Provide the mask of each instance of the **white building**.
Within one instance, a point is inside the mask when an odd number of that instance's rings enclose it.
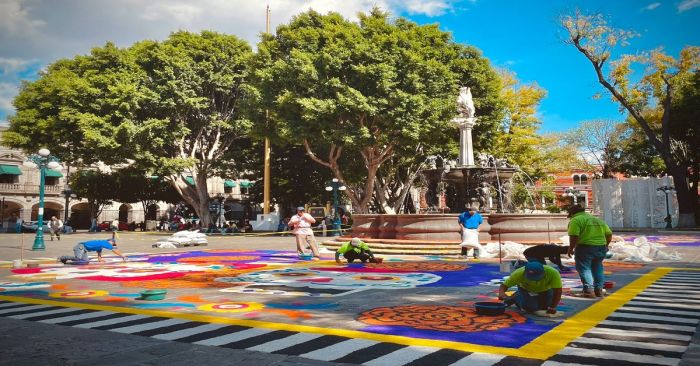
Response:
[[[21,151],[0,145],[0,221],[3,227],[2,231],[14,229],[16,220],[19,216],[25,221],[36,221],[38,216],[40,171],[35,168],[29,168],[23,165],[27,156]],[[87,229],[90,225],[90,207],[87,201],[74,198],[67,198],[65,194],[68,173],[64,166],[56,170],[47,169],[45,184],[44,219],[49,220],[51,216],[56,216],[65,221],[66,207],[73,226],[78,229]],[[138,223],[151,221],[150,227],[155,227],[154,222],[167,215],[172,209],[171,205],[161,202],[145,211],[140,203],[128,203],[115,202],[104,207],[98,218],[98,222],[109,221],[117,218],[121,221],[129,223],[134,222]],[[246,180],[226,179],[212,176],[207,182],[211,197],[222,197],[225,201],[226,217],[237,219],[245,216],[245,198],[252,183]],[[0,135],[7,128],[0,126]]]

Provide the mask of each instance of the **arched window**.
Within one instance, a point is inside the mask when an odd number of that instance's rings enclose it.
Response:
[[[583,185],[587,185],[588,183],[588,178],[586,174],[582,174],[580,177],[580,184]]]
[[[573,184],[576,185],[582,184],[581,183],[581,179],[579,175],[577,174],[576,174],[572,176],[573,180]]]

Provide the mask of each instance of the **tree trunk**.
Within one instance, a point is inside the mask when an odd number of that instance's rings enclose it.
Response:
[[[195,186],[191,186],[180,176],[171,176],[171,183],[186,203],[192,206],[200,220],[201,226],[206,227],[212,222],[210,213],[209,212],[209,199],[210,201],[206,180],[206,175],[197,175],[195,182]]]
[[[674,165],[668,168],[669,173],[673,177],[674,185],[677,193],[677,197],[679,213],[679,218],[677,227],[695,227],[695,207],[698,199],[697,195],[693,196],[693,192],[689,187],[687,170],[684,166]]]

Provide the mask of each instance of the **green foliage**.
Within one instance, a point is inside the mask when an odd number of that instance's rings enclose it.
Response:
[[[271,156],[271,205],[279,205],[282,215],[294,213],[294,208],[305,204],[324,205],[333,198],[324,189],[327,182],[332,178],[329,171],[316,164],[312,164],[308,159],[302,146],[285,144],[287,145],[273,145]],[[225,159],[235,162],[227,176],[235,175],[249,179],[258,179],[263,176],[263,142],[256,139],[247,139],[229,149]],[[249,190],[249,198],[251,203],[258,204],[262,203],[264,185],[262,181],[252,186]]]
[[[91,217],[97,217],[100,213],[105,205],[110,204],[115,198],[115,194],[117,186],[115,178],[109,173],[105,173],[98,170],[80,170],[71,176],[71,187],[73,191],[79,198],[87,200],[91,207]]]
[[[91,54],[53,63],[36,81],[25,84],[15,100],[17,114],[10,118],[10,128],[4,135],[4,144],[33,152],[40,147],[47,147],[64,161],[79,167],[101,161],[108,164],[129,163],[138,169],[169,178],[184,200],[194,207],[206,224],[208,219],[208,194],[205,180],[221,169],[223,152],[248,132],[251,124],[242,110],[247,91],[248,63],[252,53],[250,45],[236,37],[207,31],[197,34],[181,31],[172,34],[163,42],[143,41],[123,50],[110,44],[93,49]],[[193,176],[197,184],[188,187],[182,175]]]
[[[314,160],[330,169],[337,178],[349,183],[348,194],[357,211],[364,212],[373,193],[376,170],[396,152],[442,135],[447,131],[456,138],[458,132],[448,122],[456,113],[455,103],[458,87],[463,83],[471,83],[476,99],[477,114],[484,116],[484,129],[489,129],[489,104],[478,99],[486,95],[497,97],[497,77],[475,49],[455,44],[448,33],[441,32],[436,25],[421,26],[401,18],[392,22],[387,14],[375,9],[369,14],[360,14],[359,24],[350,22],[335,13],[324,15],[311,11],[298,15],[288,24],[279,26],[275,36],[266,36],[258,46],[259,52],[255,60],[258,91],[256,95],[270,111],[270,117],[257,130],[275,129],[282,138],[299,143],[303,141]],[[328,151],[328,157],[317,154],[319,149]]]
[[[113,199],[120,202],[127,203],[141,203],[145,213],[149,206],[159,201],[174,204],[179,202],[182,198],[169,182],[165,181],[162,177],[154,176],[149,176],[143,171],[129,167],[112,173],[111,177],[114,181],[114,186]]]

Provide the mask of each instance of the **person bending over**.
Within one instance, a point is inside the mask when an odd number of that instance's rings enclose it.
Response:
[[[107,240],[93,240],[77,243],[73,249],[74,253],[74,256],[65,256],[59,257],[59,261],[66,265],[69,262],[83,262],[87,263],[91,260],[88,255],[89,252],[97,252],[97,257],[99,262],[104,262],[102,255],[102,250],[107,249],[119,256],[126,262],[126,257],[118,250],[116,248],[116,242],[113,238]]]
[[[343,244],[341,246],[336,252],[335,257],[336,263],[341,263],[340,257],[341,253],[344,256],[348,263],[352,263],[356,259],[360,260],[362,263],[366,263],[368,261],[375,263],[376,261],[373,254],[370,249],[369,246],[360,239],[356,237],[350,241]]]

